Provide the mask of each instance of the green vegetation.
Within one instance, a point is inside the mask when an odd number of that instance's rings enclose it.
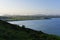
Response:
[[[35,16],[21,16],[19,17],[14,17],[10,19],[13,20],[35,20],[46,19],[51,19],[47,17],[43,17]]]
[[[39,16],[0,16],[0,19],[6,21],[11,21],[22,20],[35,20],[46,19],[50,19],[50,17],[45,17],[41,16],[43,17]]]
[[[4,21],[0,20],[0,40],[60,40],[60,37],[58,36],[48,34],[41,32],[43,31],[38,31],[27,28],[26,29],[24,25],[23,24],[21,28],[20,26],[11,24]]]

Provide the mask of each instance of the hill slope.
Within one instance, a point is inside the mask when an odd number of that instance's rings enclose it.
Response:
[[[50,35],[42,32],[40,31],[36,31],[31,29],[25,28],[24,24],[22,27],[21,27],[17,25],[10,24],[4,21],[0,20],[0,40],[60,40],[60,37],[54,35]]]

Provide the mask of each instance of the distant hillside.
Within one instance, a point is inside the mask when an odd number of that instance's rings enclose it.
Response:
[[[60,18],[60,15],[44,15],[40,14],[42,15],[39,14],[37,15],[10,15],[0,16],[0,20],[8,21],[12,21],[21,20],[36,20],[47,19],[56,18]]]
[[[0,40],[60,40],[60,37],[54,35],[50,35],[42,32],[43,31],[36,31],[31,29],[25,28],[24,24],[21,28],[20,26],[11,24],[4,21],[0,20]]]
[[[20,20],[35,20],[46,19],[50,19],[50,17],[42,16],[0,16],[0,20],[9,21]]]

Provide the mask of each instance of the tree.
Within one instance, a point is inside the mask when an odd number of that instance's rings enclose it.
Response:
[[[22,28],[25,28],[25,25],[22,25]]]

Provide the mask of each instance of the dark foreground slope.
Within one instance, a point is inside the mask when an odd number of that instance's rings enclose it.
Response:
[[[42,32],[40,31],[36,31],[31,29],[25,28],[24,24],[22,27],[20,27],[17,25],[10,24],[4,21],[0,20],[0,40],[60,40],[60,37],[54,35],[50,35]]]

